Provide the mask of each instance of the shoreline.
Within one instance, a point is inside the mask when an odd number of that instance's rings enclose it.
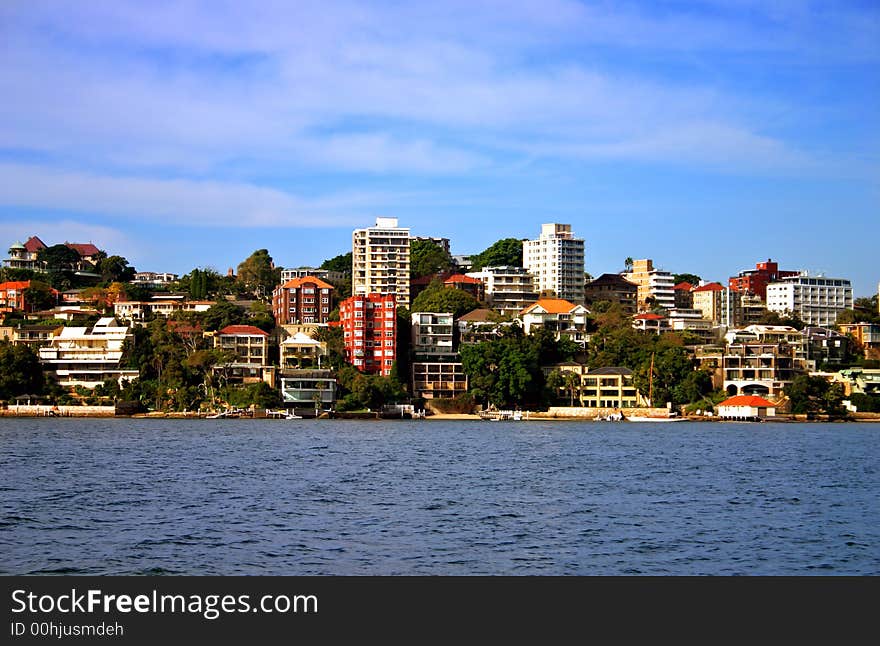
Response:
[[[208,419],[204,413],[186,412],[152,412],[127,415],[117,415],[111,411],[80,411],[68,410],[59,415],[49,415],[35,411],[11,411],[3,408],[0,412],[0,418],[34,418],[125,419]],[[807,419],[805,415],[781,415],[756,422],[747,420],[723,419],[718,417],[686,416],[683,419],[689,422],[705,423],[820,423],[824,424],[859,423],[880,423],[880,413],[856,413],[845,419]],[[455,413],[437,413],[415,420],[409,418],[362,416],[330,416],[323,415],[318,418],[306,418],[310,420],[331,419],[341,421],[451,421],[486,421],[477,414]],[[529,418],[519,422],[572,421],[581,421],[587,423],[600,423],[596,417],[559,415],[558,413],[530,412]],[[232,419],[290,421],[261,415],[232,418]],[[223,423],[224,420],[209,420]]]

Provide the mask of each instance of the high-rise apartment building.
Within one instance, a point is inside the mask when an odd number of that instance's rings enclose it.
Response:
[[[381,294],[394,294],[398,305],[409,306],[410,300],[410,229],[398,227],[398,218],[378,217],[375,226],[363,229],[357,229],[353,232],[352,289],[354,295]]]
[[[767,310],[783,313],[789,312],[796,315],[809,326],[829,327],[835,324],[839,313],[853,307],[853,293],[851,282],[847,279],[812,276],[803,273],[798,275],[786,277],[777,282],[766,285]]]
[[[340,303],[340,322],[343,328],[343,335],[345,355],[347,361],[363,372],[389,376],[396,358],[397,336],[396,315],[397,300],[393,294],[383,294],[374,293],[366,295],[356,294]]]
[[[632,270],[622,276],[627,280],[638,285],[638,311],[648,311],[656,307],[661,307],[668,310],[675,308],[675,288],[674,277],[670,272],[654,269],[652,259],[640,259],[633,262]]]
[[[494,309],[504,314],[514,315],[539,299],[535,287],[535,280],[531,272],[521,267],[501,266],[498,267],[484,267],[478,272],[470,272],[465,275],[480,280],[485,287],[485,295],[489,305]]]
[[[575,303],[584,303],[584,240],[573,237],[570,224],[550,224],[542,224],[541,233],[537,240],[524,240],[523,245],[523,264],[535,277],[535,287],[540,295],[568,300]]]

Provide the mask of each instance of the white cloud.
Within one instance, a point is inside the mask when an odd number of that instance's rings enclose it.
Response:
[[[349,226],[363,220],[364,214],[390,198],[386,195],[365,193],[353,194],[339,194],[307,200],[276,189],[247,184],[235,184],[207,181],[146,179],[61,171],[35,166],[16,164],[0,164],[0,203],[21,207],[61,209],[114,216],[120,218],[141,218],[171,222],[178,225],[233,227],[324,227]]]

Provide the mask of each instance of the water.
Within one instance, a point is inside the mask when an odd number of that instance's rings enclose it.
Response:
[[[592,424],[581,422],[386,422],[258,420],[32,419],[0,419],[0,573],[136,574],[437,575],[880,575],[880,424]]]

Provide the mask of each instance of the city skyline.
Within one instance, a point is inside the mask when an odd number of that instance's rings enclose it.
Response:
[[[623,270],[623,258],[652,258],[658,268],[722,281],[771,257],[781,268],[849,278],[857,298],[878,293],[877,242],[880,237],[880,110],[880,10],[869,3],[837,3],[832,7],[782,2],[631,4],[557,2],[411,4],[404,7],[375,3],[212,5],[196,2],[59,6],[48,3],[9,3],[0,8],[5,44],[0,84],[7,99],[0,109],[0,221],[6,245],[36,234],[46,242],[89,242],[127,257],[138,270],[186,273],[195,267],[234,268],[256,249],[266,248],[279,266],[316,265],[351,248],[351,230],[371,226],[377,217],[395,217],[415,235],[449,237],[453,254],[478,253],[500,237],[535,239],[543,222],[568,223],[585,244],[586,270],[594,276]]]

